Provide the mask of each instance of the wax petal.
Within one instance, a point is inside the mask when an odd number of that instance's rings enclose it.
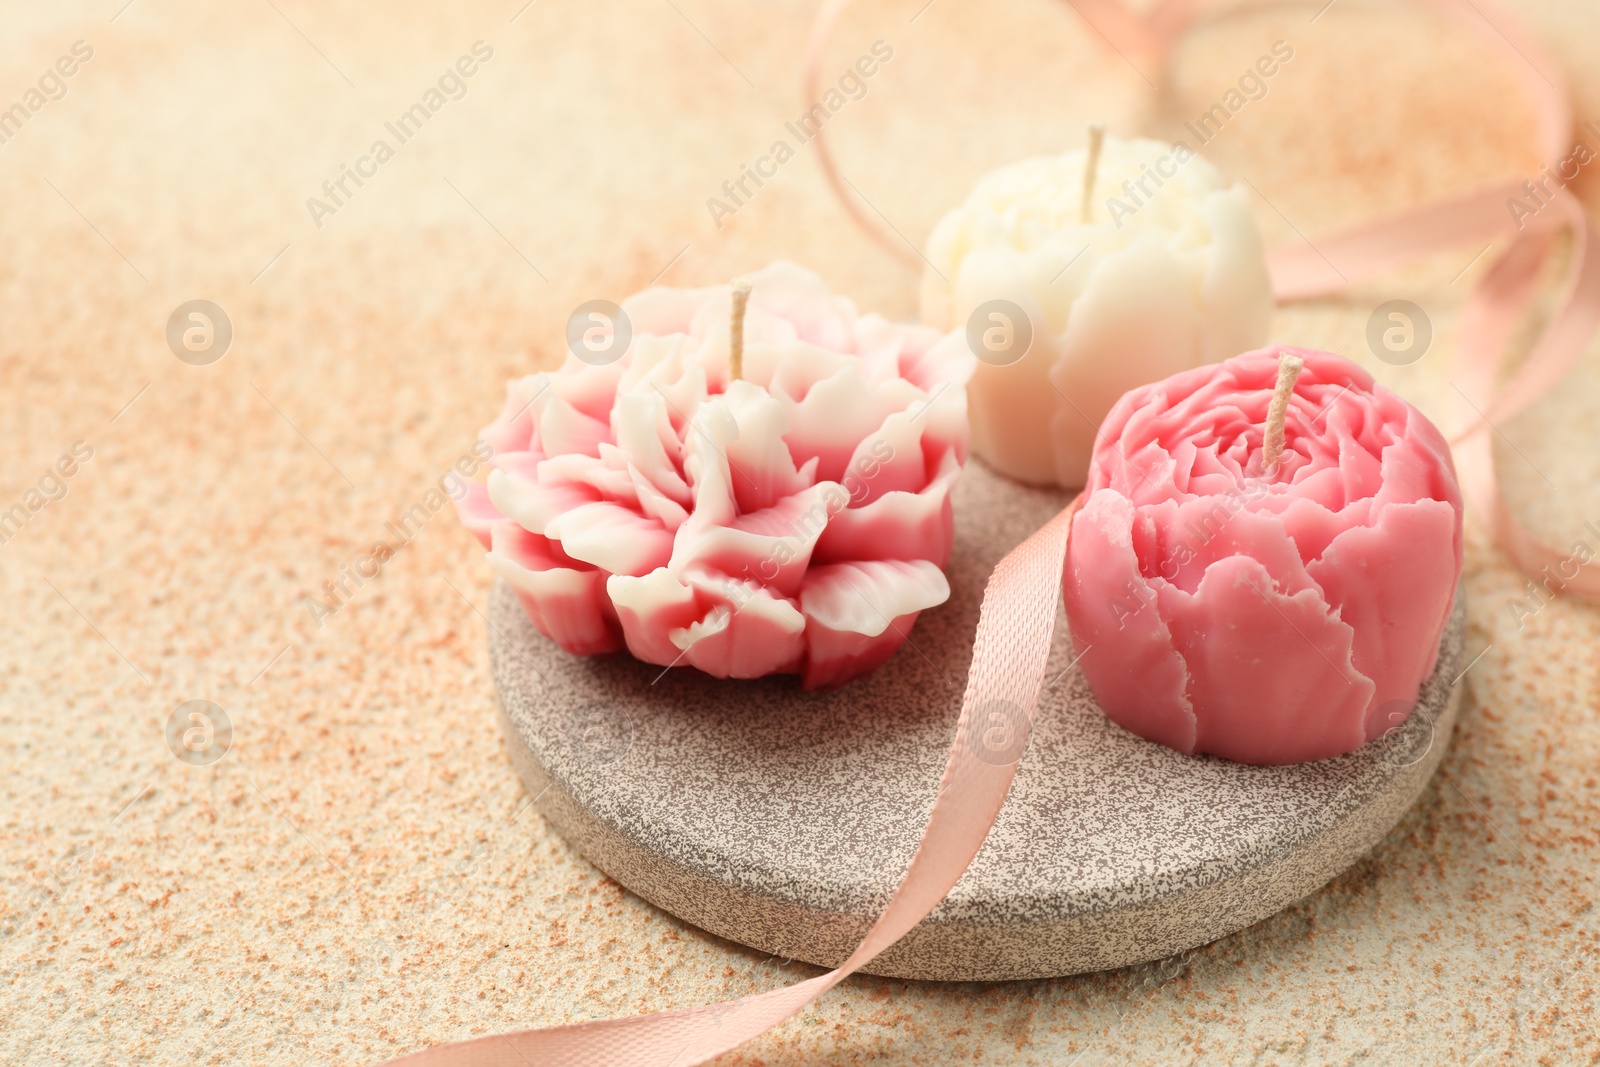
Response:
[[[1254,559],[1237,555],[1212,565],[1194,596],[1170,586],[1159,590],[1159,603],[1190,676],[1189,698],[1197,723],[1196,749],[1245,763],[1276,764],[1314,760],[1353,750],[1365,742],[1364,723],[1375,685],[1352,665],[1353,629],[1332,615],[1320,592],[1312,588],[1290,597],[1277,591],[1264,567]]]
[[[538,481],[538,465],[548,458],[538,451],[521,451],[515,452],[503,451],[494,453],[488,464],[491,470],[499,470],[513,477],[529,481]]]
[[[506,402],[500,415],[494,423],[484,429],[480,435],[490,446],[495,454],[526,451],[535,437],[535,422],[532,410],[533,403],[548,386],[548,374],[537,374],[508,382]]]
[[[843,479],[856,446],[863,438],[879,429],[890,414],[914,404],[921,394],[914,386],[902,381],[892,386],[875,388],[869,385],[856,367],[846,367],[812,386],[800,402],[788,401],[788,429],[783,438],[797,461],[818,458],[817,477],[823,480],[839,481]]]
[[[1309,570],[1323,590],[1331,607],[1355,631],[1354,667],[1376,684],[1364,739],[1373,739],[1394,725],[1381,710],[1395,702],[1414,701],[1420,686],[1433,668],[1437,654],[1437,636],[1450,613],[1459,563],[1447,552],[1418,552],[1417,545],[1449,545],[1454,534],[1455,514],[1448,502],[1426,500],[1387,509],[1381,527],[1355,527],[1340,534]]]
[[[952,385],[966,385],[976,371],[978,361],[967,342],[964,332],[942,335],[930,329],[910,335],[900,352],[896,372],[931,396],[939,396]],[[881,326],[874,320],[873,328],[889,328],[886,323]],[[965,389],[958,391],[965,407]]]
[[[759,511],[806,487],[812,479],[802,476],[783,438],[788,428],[783,403],[745,380],[731,386],[718,405],[724,405],[738,429],[726,439],[723,451],[730,468],[730,482],[739,512]]]
[[[695,315],[710,293],[710,289],[679,289],[658,286],[646,289],[628,298],[620,305],[629,318],[631,327],[636,335],[664,335],[688,333]]]
[[[1275,515],[1248,510],[1248,498],[1241,494],[1222,497],[1206,497],[1147,509],[1151,532],[1158,536],[1141,555],[1141,570],[1147,574],[1159,574],[1167,583],[1194,594],[1212,564],[1233,556],[1248,555],[1263,567],[1274,587],[1289,594],[1316,588],[1296,545]]]
[[[924,560],[905,561],[870,561],[814,567],[808,574],[800,594],[801,606],[810,620],[826,630],[876,637],[891,628],[894,618],[942,604],[949,597],[949,585],[940,567]]]
[[[643,576],[614,575],[606,582],[606,591],[617,612],[629,652],[635,657],[647,662],[665,665],[676,661],[682,650],[669,639],[669,633],[686,628],[700,619],[705,611],[693,590],[663,566]]]
[[[491,502],[486,484],[474,482],[468,484],[465,494],[454,502],[463,524],[487,549],[491,548],[491,533],[494,525],[505,521],[506,516]]]
[[[942,567],[948,560],[953,542],[953,519],[949,493],[961,470],[960,460],[951,452],[942,460],[937,477],[917,493],[896,491],[883,494],[868,504],[837,510],[817,540],[813,557],[819,564],[871,559],[926,559]],[[865,496],[859,481],[847,481],[844,487],[854,497]]]
[[[1074,519],[1071,536],[1072,565],[1067,569],[1064,598],[1081,670],[1109,718],[1137,735],[1189,754],[1195,750],[1196,720],[1187,695],[1188,676],[1183,658],[1176,652],[1164,614],[1156,608],[1157,594],[1140,571],[1133,549],[1132,528],[1135,513],[1131,502],[1113,490],[1093,494]]]
[[[507,517],[515,521],[531,532],[545,535],[549,525],[567,511],[600,500],[599,493],[592,486],[562,482],[534,482],[495,470],[490,472],[486,488],[492,504]]]
[[[673,535],[654,520],[641,515],[635,510],[604,501],[574,507],[546,525],[546,536],[556,539],[569,556],[614,574],[641,575],[666,564],[672,553]]]
[[[793,673],[799,668],[804,649],[805,618],[793,603],[755,582],[738,583],[722,578],[691,575],[690,584],[712,605],[703,618],[685,628],[671,630],[667,637],[682,651],[682,661],[718,678],[754,678],[773,673]]]
[[[494,570],[516,593],[530,619],[542,633],[570,653],[588,655],[614,651],[622,647],[613,609],[604,593],[606,574],[594,568],[565,566],[554,554],[549,539],[530,533],[514,523],[500,523],[492,529],[492,547],[488,558]]]
[[[908,412],[897,412],[886,419],[882,427],[857,445],[847,467],[855,473],[861,491],[851,494],[858,497],[861,504],[868,504],[889,492],[918,492],[927,482],[927,461],[922,448],[922,431],[917,418]]]
[[[770,508],[740,516],[726,524],[703,523],[697,513],[682,529],[671,557],[676,571],[707,570],[762,582],[782,596],[795,596],[808,568],[816,542],[847,498],[841,486],[824,483],[783,499]]]
[[[568,454],[598,456],[598,447],[601,442],[610,440],[610,431],[607,423],[586,414],[557,396],[546,402],[540,421],[540,442],[545,453],[552,458]]]
[[[674,532],[685,522],[689,514],[686,508],[675,499],[664,494],[657,487],[657,482],[648,479],[637,467],[630,465],[628,471],[633,483],[640,511],[660,524],[664,529]]]
[[[602,441],[597,462],[585,456],[562,456],[545,462],[556,465],[558,479],[591,485],[600,492],[602,499],[615,503],[622,503],[631,507],[637,505],[637,491],[631,474],[629,456],[614,445]]]
[[[1085,412],[1109,410],[1130,382],[1154,381],[1176,369],[1172,353],[1190,351],[1200,320],[1182,267],[1161,242],[1147,238],[1100,262],[1060,341],[1048,340],[1057,346],[1047,384],[1055,390],[1048,395],[1056,410],[1051,424],[1055,468],[1063,482],[1081,479],[1079,472],[1087,470],[1099,428]],[[1024,433],[1022,424],[1015,424],[1006,431],[1012,434]],[[1115,376],[1105,373],[1108,363],[1119,368]]]
[[[662,395],[651,392],[619,396],[613,418],[616,446],[633,472],[647,480],[656,491],[683,506],[690,505],[692,495],[679,467],[683,460],[683,446],[673,429],[666,400]]]
[[[802,682],[808,690],[832,685],[880,665],[900,647],[921,611],[944,603],[949,597],[949,585],[940,567],[925,560],[907,561],[872,561],[813,567],[800,594],[801,609],[805,613],[807,660]]]
[[[780,262],[769,266],[759,277],[759,291],[752,294],[752,305],[791,325],[799,340],[834,351],[852,351],[851,323],[856,319],[854,305],[846,298],[832,295],[819,276],[792,263]]]
[[[580,360],[570,352],[564,369],[566,373],[548,376],[550,402],[541,397],[535,403],[556,402],[594,421],[607,422],[625,367],[619,363],[596,365]],[[539,418],[541,427],[545,425],[548,414],[540,412]]]

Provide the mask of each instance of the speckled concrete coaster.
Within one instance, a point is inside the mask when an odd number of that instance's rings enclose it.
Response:
[[[973,463],[956,489],[957,546],[950,570],[952,600],[921,617],[907,645],[877,672],[835,691],[807,695],[791,678],[722,683],[685,668],[666,672],[623,655],[587,658],[566,655],[532,629],[510,589],[497,584],[491,606],[491,656],[509,751],[536,805],[596,866],[653,904],[718,935],[779,955],[826,965],[839,963],[863,936],[904,872],[931,808],[956,723],[984,584],[995,562],[1066,503],[1060,494],[1017,487]],[[1459,591],[1437,666],[1408,725],[1344,758],[1270,769],[1182,755],[1136,737],[1104,719],[1075,670],[1062,618],[1036,726],[997,825],[961,882],[931,916],[868,967],[872,973],[921,979],[982,980],[1037,978],[1116,967],[1166,956],[1245,928],[1320,887],[1380,839],[1411,804],[1441,759],[1455,720],[1465,612]]]

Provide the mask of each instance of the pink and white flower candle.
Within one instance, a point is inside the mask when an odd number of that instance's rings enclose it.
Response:
[[[571,356],[559,370],[513,381],[502,416],[482,433],[496,453],[487,485],[475,487],[459,510],[540,631],[571,653],[594,654],[621,650],[659,666],[688,665],[723,679],[795,672],[807,687],[839,684],[880,664],[902,644],[920,612],[945,602],[950,592],[942,570],[952,546],[950,490],[967,456],[966,383],[975,362],[960,336],[862,314],[802,267],[778,262],[751,276],[747,306],[734,315],[734,288],[649,289],[623,302],[633,337],[621,359],[599,366]]]

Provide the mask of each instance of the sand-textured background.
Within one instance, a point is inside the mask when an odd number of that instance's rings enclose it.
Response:
[[[81,39],[94,54],[0,151],[0,511],[17,502],[76,441],[94,454],[0,556],[0,1062],[33,1064],[368,1063],[443,1040],[732,997],[815,973],[703,935],[635,899],[587,865],[531,811],[495,729],[482,612],[490,576],[471,538],[445,513],[319,626],[304,604],[419,500],[499,406],[504,378],[557,360],[565,317],[582,300],[621,297],[653,280],[704,285],[784,256],[805,262],[866,307],[912,317],[917,280],[859,236],[825,192],[809,147],[719,229],[704,203],[802,112],[797,61],[814,4],[793,0],[318,5],[299,0],[5,4],[0,107],[11,105]],[[975,986],[857,979],[726,1063],[1596,1063],[1599,610],[1562,601],[1515,622],[1519,579],[1475,532],[1468,555],[1470,698],[1442,771],[1408,818],[1367,858],[1320,893],[1259,926],[1165,965],[1055,981]],[[1164,132],[1208,108],[1278,38],[1296,56],[1206,151],[1254,186],[1262,228],[1278,244],[1535,165],[1530,118],[1511,73],[1468,36],[1394,5],[1345,1],[1260,7],[1216,22],[1187,41],[1157,112],[1145,111],[1143,81],[1060,2],[863,1],[841,24],[827,67],[841,72],[880,38],[895,56],[833,123],[851,180],[914,242],[991,165],[1080,143],[1086,123]],[[1279,313],[1275,337],[1345,351],[1441,419],[1452,415],[1448,365],[1461,295],[1492,258],[1466,246],[1413,273]],[[1600,518],[1600,374],[1585,368],[1557,398],[1501,430],[1502,466],[1520,512],[1563,543]],[[318,228],[305,205],[480,39],[494,50],[467,87]],[[1566,65],[1583,119],[1600,119],[1600,12],[1587,0],[1518,4]],[[1369,312],[1396,297],[1429,309],[1436,347],[1411,367],[1381,365],[1365,348]],[[196,297],[217,301],[234,323],[233,348],[211,367],[180,363],[163,337],[173,307]],[[179,763],[163,737],[174,706],[214,700],[233,722],[232,751],[206,768]]]

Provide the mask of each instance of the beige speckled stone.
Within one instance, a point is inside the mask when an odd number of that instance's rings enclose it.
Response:
[[[797,55],[814,0],[549,3],[506,0],[382,4],[176,0],[8,2],[1,8],[0,103],[13,104],[79,38],[96,56],[0,150],[0,502],[9,508],[77,439],[96,449],[69,487],[0,554],[0,1063],[50,1067],[359,1064],[475,1034],[693,1004],[763,990],[816,972],[701,932],[627,892],[580,857],[529,804],[500,734],[484,630],[491,576],[474,541],[443,515],[318,629],[305,606],[465,453],[513,375],[556,363],[564,318],[585,299],[622,297],[652,280],[706,285],[784,255],[807,263],[866,308],[913,317],[917,281],[855,234],[804,151],[719,230],[704,202],[800,113]],[[718,1067],[842,1065],[1593,1064],[1600,974],[1600,610],[1561,600],[1516,624],[1506,606],[1523,584],[1473,528],[1467,548],[1467,694],[1449,752],[1420,799],[1376,848],[1317,893],[1254,926],[1177,959],[1108,973],[1017,983],[929,983],[860,976]],[[1385,3],[1339,0],[1312,26],[1317,3],[1252,5],[1184,44],[1160,130],[1205,111],[1276,38],[1293,41],[1297,58],[1206,152],[1263,193],[1257,215],[1274,246],[1506,173],[1534,174],[1531,125],[1508,72],[1470,39]],[[1137,78],[1058,0],[955,2],[856,0],[828,60],[841,69],[880,37],[897,56],[834,127],[850,179],[914,241],[992,165],[1077,143],[1089,121],[1133,133]],[[1454,413],[1448,368],[1462,295],[1492,258],[1469,248],[1334,299],[1280,308],[1273,336],[1346,352],[1441,421]],[[1600,516],[1600,358],[1504,433],[1499,460],[1517,513],[1562,542]],[[496,50],[473,84],[318,230],[304,203],[480,37]],[[1509,0],[1562,57],[1583,117],[1600,119],[1600,10],[1589,0]],[[1435,350],[1409,368],[1380,364],[1362,339],[1371,309],[1393,297],[1418,301],[1435,319]],[[180,364],[162,338],[172,308],[195,297],[222,303],[236,326],[232,350],[210,368]],[[172,709],[195,698],[223,705],[233,722],[232,751],[207,768],[179,764],[163,736]]]

